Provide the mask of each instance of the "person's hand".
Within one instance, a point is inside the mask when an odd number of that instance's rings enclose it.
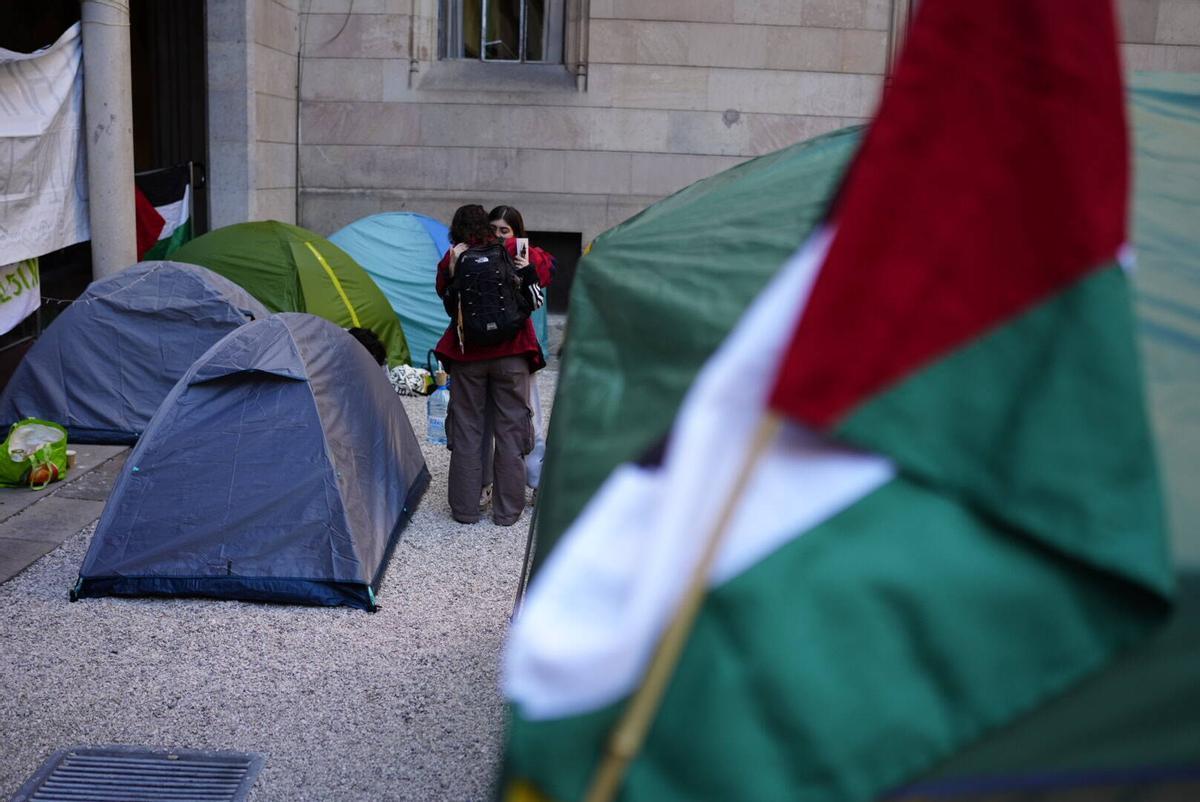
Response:
[[[514,258],[514,266],[519,269],[529,266],[530,263],[527,255],[517,254]]]
[[[453,257],[449,265],[448,271],[450,278],[454,277],[455,270],[458,258],[470,247],[465,243],[458,243],[453,246],[451,250]]]

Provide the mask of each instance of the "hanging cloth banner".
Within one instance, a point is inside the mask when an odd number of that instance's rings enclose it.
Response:
[[[0,267],[0,335],[8,332],[23,320],[39,308],[41,300],[38,260],[33,258]]]
[[[8,167],[0,176],[0,263],[8,264],[45,254],[89,238],[86,166],[83,136],[83,103],[81,26],[77,22],[49,47],[28,55],[0,48],[0,163]]]

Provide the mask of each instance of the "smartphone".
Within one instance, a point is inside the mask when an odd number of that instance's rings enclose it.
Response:
[[[520,258],[528,259],[528,254],[529,242],[528,238],[516,238],[516,255]]]

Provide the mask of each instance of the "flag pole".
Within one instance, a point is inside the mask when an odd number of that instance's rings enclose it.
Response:
[[[659,641],[649,667],[609,738],[605,752],[588,788],[583,802],[611,802],[620,790],[629,765],[640,750],[687,642],[705,597],[711,568],[732,517],[759,460],[780,429],[782,418],[773,412],[766,412],[753,433],[751,444],[736,480],[707,538],[701,558],[694,569],[678,608]]]

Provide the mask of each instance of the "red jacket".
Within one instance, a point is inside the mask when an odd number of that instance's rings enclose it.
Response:
[[[545,360],[531,320],[527,319],[522,328],[512,340],[492,346],[467,346],[465,351],[460,350],[453,320],[435,347],[434,352],[443,361],[478,361],[509,356],[526,355],[529,359],[532,372],[545,366]],[[552,262],[550,256],[540,248],[529,246],[529,262],[536,270],[539,284],[544,287],[550,283]],[[453,256],[452,249],[444,255],[437,266],[436,289],[439,297],[443,296],[450,281],[449,269]],[[514,237],[504,241],[510,256],[515,258],[516,241]]]

